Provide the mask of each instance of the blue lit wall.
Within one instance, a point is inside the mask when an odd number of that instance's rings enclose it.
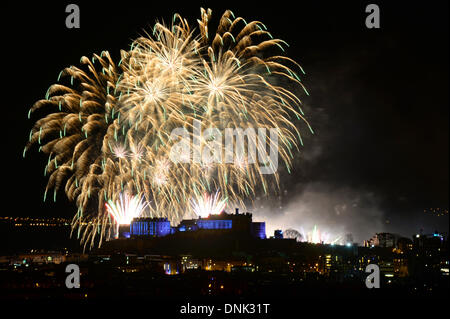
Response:
[[[171,230],[170,223],[169,221],[165,221],[163,222],[156,222],[155,228],[155,232],[157,236],[165,236],[169,234],[170,234]]]
[[[197,221],[197,225],[199,229],[231,229],[232,227],[232,220],[206,220],[202,219]]]
[[[233,219],[206,219],[188,220],[175,227],[171,227],[169,221],[165,218],[142,218],[133,220],[130,226],[130,232],[132,236],[154,236],[161,237],[178,232],[196,231],[197,229],[220,230],[229,230],[233,229]],[[250,231],[252,236],[261,239],[266,239],[266,233],[265,222],[254,222],[252,223],[250,218],[248,227],[246,231]],[[239,226],[237,223],[235,227]]]
[[[199,229],[198,225],[194,224],[181,224],[174,230],[181,232],[190,231],[195,231]]]
[[[130,226],[130,231],[132,235],[145,236],[156,236],[160,237],[168,235],[171,231],[170,222],[167,220],[156,221],[148,220],[144,220],[140,221],[133,221]]]
[[[251,226],[251,230],[252,236],[261,239],[265,239],[266,237],[266,233],[265,222],[252,222]]]

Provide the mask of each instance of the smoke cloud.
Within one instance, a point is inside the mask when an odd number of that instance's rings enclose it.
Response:
[[[370,238],[374,233],[386,231],[386,222],[384,213],[380,206],[380,199],[374,192],[356,190],[349,187],[337,188],[319,182],[307,184],[303,191],[292,195],[287,191],[275,201],[271,200],[258,199],[254,206],[254,220],[259,221],[265,221],[267,235],[272,236],[275,229],[285,230],[291,228],[299,231],[303,230],[308,233],[316,225],[324,233],[329,233],[332,239],[342,235],[342,239],[347,234],[352,234],[354,241],[360,244],[365,240]]]

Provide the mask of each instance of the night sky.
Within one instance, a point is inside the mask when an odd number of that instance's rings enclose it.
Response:
[[[27,112],[34,102],[44,97],[47,88],[55,82],[60,71],[65,67],[78,64],[81,56],[108,50],[117,59],[120,49],[126,49],[134,38],[158,19],[170,20],[173,13],[178,12],[193,25],[199,16],[201,6],[213,8],[213,15],[219,18],[224,9],[230,9],[238,16],[263,22],[275,37],[281,38],[291,44],[286,54],[300,63],[307,73],[303,80],[311,96],[302,96],[305,112],[315,131],[314,137],[299,122],[299,127],[305,134],[305,144],[296,160],[295,170],[289,177],[282,173],[282,189],[286,190],[283,205],[290,206],[289,202],[301,197],[304,191],[313,189],[335,194],[370,194],[392,231],[402,232],[409,236],[414,229],[437,227],[448,232],[448,218],[429,218],[422,210],[431,207],[448,208],[448,140],[449,136],[448,65],[448,3],[444,1],[425,2],[375,1],[381,8],[381,30],[365,28],[365,6],[373,2],[340,1],[333,4],[323,1],[297,1],[297,8],[288,2],[276,1],[269,6],[262,3],[249,7],[240,3],[222,2],[220,6],[189,1],[179,4],[163,1],[159,5],[152,1],[140,3],[128,1],[120,3],[104,2],[99,6],[81,2],[81,29],[65,29],[65,3],[55,5],[36,3],[29,5],[15,4],[4,10],[2,23],[4,96],[3,101],[3,182],[4,208],[0,214],[7,216],[47,216],[72,217],[75,212],[74,205],[67,202],[60,191],[56,204],[50,199],[44,205],[43,196],[46,182],[43,173],[47,157],[32,150],[23,160],[22,152],[34,121],[27,119]]]

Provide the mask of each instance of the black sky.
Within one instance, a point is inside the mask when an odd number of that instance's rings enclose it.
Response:
[[[373,2],[345,1],[295,1],[296,7],[290,2],[275,1],[269,5],[259,2],[252,5],[224,2],[220,6],[210,3],[136,1],[120,2],[81,3],[81,30],[65,29],[65,4],[13,4],[4,9],[2,24],[3,60],[3,141],[4,181],[1,186],[6,202],[14,200],[17,211],[3,210],[1,215],[44,216],[73,216],[73,205],[66,202],[61,192],[56,203],[42,201],[46,181],[42,175],[47,158],[34,151],[22,159],[22,152],[33,122],[27,119],[28,108],[37,100],[43,98],[48,87],[55,82],[61,69],[73,64],[77,65],[81,56],[108,50],[116,58],[144,28],[152,26],[156,18],[170,21],[173,13],[178,12],[193,24],[198,17],[200,6],[212,8],[215,15],[220,16],[224,9],[231,9],[236,15],[263,22],[274,36],[284,39],[290,44],[287,54],[299,62],[307,73],[303,80],[311,95],[303,97],[306,114],[316,132],[315,136],[306,135],[305,144],[293,175],[284,178],[282,185],[294,196],[310,183],[322,183],[332,189],[348,187],[376,193],[388,217],[414,218],[422,214],[425,207],[448,207],[448,139],[449,135],[448,66],[448,3],[444,1],[410,2],[404,1],[375,1],[381,8],[381,30],[365,28],[365,6]]]

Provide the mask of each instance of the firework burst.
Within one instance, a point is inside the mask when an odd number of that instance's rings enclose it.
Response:
[[[198,196],[194,199],[191,200],[191,205],[193,210],[198,217],[207,217],[210,215],[215,215],[219,214],[224,211],[227,204],[227,198],[221,198],[220,192],[218,191],[212,196],[207,193],[204,193],[203,196]]]
[[[286,42],[272,37],[265,25],[258,21],[247,22],[227,9],[220,19],[216,31],[210,25],[212,11],[201,9],[201,18],[198,22],[198,32],[194,32],[186,20],[176,13],[171,25],[156,23],[151,32],[135,40],[128,51],[121,51],[121,61],[115,65],[107,51],[89,58],[81,57],[81,67],[72,66],[63,70],[58,77],[58,83],[49,88],[45,98],[35,103],[29,114],[41,109],[49,111],[48,115],[36,121],[23,154],[34,144],[49,157],[44,172],[49,178],[44,197],[53,189],[53,200],[62,186],[68,198],[76,202],[78,209],[72,221],[72,229],[86,246],[93,247],[97,237],[99,246],[104,238],[109,238],[115,226],[105,205],[120,202],[122,194],[142,194],[152,216],[166,217],[173,223],[180,221],[186,209],[195,210],[190,204],[191,199],[220,189],[225,197],[244,207],[244,199],[251,198],[260,186],[266,193],[279,183],[278,174],[266,175],[261,172],[261,164],[253,158],[237,157],[234,162],[170,161],[171,150],[177,142],[170,136],[174,128],[184,128],[188,133],[187,140],[193,142],[195,121],[200,121],[202,130],[213,126],[221,131],[227,128],[240,128],[277,129],[278,155],[289,172],[292,166],[293,153],[303,141],[293,121],[301,119],[312,132],[300,107],[300,100],[291,88],[293,83],[304,89],[298,73],[304,73],[299,64],[283,55]],[[210,138],[201,138],[199,143],[191,146],[191,154],[201,153],[212,145]],[[256,143],[259,151],[266,152],[264,144]],[[227,151],[223,145],[218,149],[223,156]],[[256,141],[245,140],[245,147]],[[273,165],[270,158],[264,165]],[[268,138],[267,143],[272,143],[272,137]],[[232,146],[237,149],[236,140]],[[288,86],[280,84],[290,82]],[[281,54],[270,54],[277,51]]]
[[[146,203],[142,197],[138,196],[131,196],[127,193],[123,194],[121,193],[118,200],[116,202],[109,200],[105,205],[107,211],[113,219],[113,222],[116,226],[116,237],[117,237],[120,224],[121,225],[129,225],[133,219],[142,216],[146,207],[147,207],[148,203]]]

